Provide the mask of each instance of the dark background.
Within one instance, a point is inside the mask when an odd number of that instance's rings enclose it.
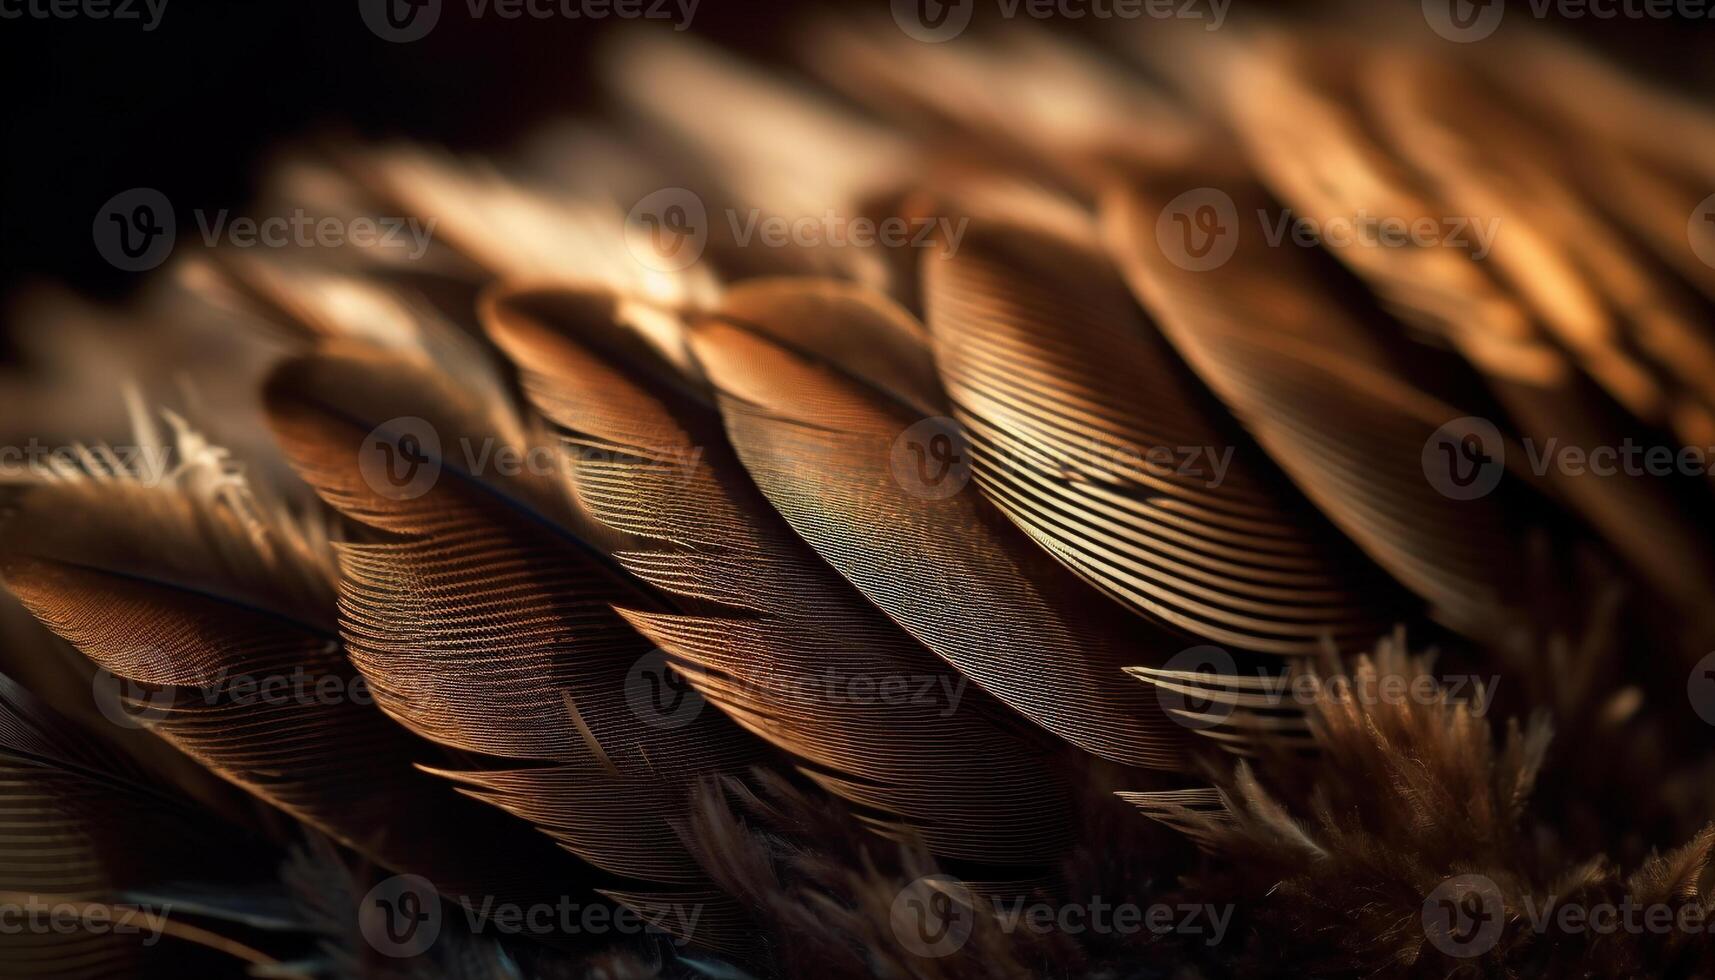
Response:
[[[251,194],[259,163],[269,151],[311,133],[337,130],[369,136],[406,135],[465,149],[504,145],[545,115],[589,107],[596,98],[586,56],[603,25],[596,21],[471,19],[464,0],[444,0],[440,21],[427,38],[403,45],[382,41],[361,22],[356,0],[169,0],[158,28],[145,34],[138,22],[38,19],[0,20],[0,74],[4,77],[0,202],[0,299],[23,282],[62,279],[85,291],[119,295],[142,279],[103,263],[92,245],[90,227],[97,208],[116,192],[138,186],[158,188],[187,213],[193,208],[241,207]],[[1707,85],[1715,22],[1599,21],[1588,18],[1561,26],[1630,61],[1693,90]],[[807,4],[770,0],[700,0],[692,31],[740,48],[763,49],[786,42],[784,25],[806,12]],[[1417,0],[1399,3],[1399,17],[1420,18]],[[885,12],[887,0],[857,0],[859,4]],[[1508,0],[1523,11],[1529,0]]]

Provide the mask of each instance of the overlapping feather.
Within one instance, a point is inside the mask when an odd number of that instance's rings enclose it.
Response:
[[[611,609],[616,602],[649,609],[652,599],[579,539],[570,527],[553,473],[504,471],[506,454],[522,449],[498,436],[484,405],[440,376],[382,354],[330,353],[284,365],[270,386],[270,419],[293,465],[330,505],[381,535],[340,545],[340,631],[383,710],[415,732],[470,757],[473,764],[437,769],[476,796],[527,820],[567,849],[619,879],[611,889],[642,910],[669,901],[714,903],[705,880],[677,837],[695,776],[741,770],[755,755],[738,731],[712,712],[673,726],[636,706],[626,683],[652,648]],[[358,454],[368,438],[390,440],[406,452],[402,413],[417,413],[440,443],[421,447],[440,474],[421,494],[392,494],[365,475]],[[731,908],[703,918],[708,943],[733,925]]]
[[[668,595],[672,609],[623,608],[626,619],[675,657],[703,694],[742,725],[795,755],[821,786],[871,812],[883,832],[912,831],[942,856],[982,863],[1049,863],[1067,838],[1068,794],[1037,741],[1010,731],[1000,709],[870,606],[797,538],[752,485],[727,445],[712,405],[624,326],[621,305],[603,294],[524,292],[493,297],[486,310],[490,333],[520,368],[527,395],[563,439],[577,500],[612,532],[610,551],[629,571]]]
[[[692,327],[692,348],[716,390],[728,437],[757,485],[803,539],[860,591],[926,646],[1026,717],[1085,750],[1120,763],[1161,768],[1182,767],[1183,730],[1165,718],[1153,698],[1129,685],[1120,670],[1134,662],[1172,655],[1181,644],[1143,620],[1129,619],[1020,532],[973,487],[938,497],[895,474],[894,453],[910,461],[905,430],[921,420],[917,410],[803,347],[834,330],[805,328],[790,315],[801,308],[787,286],[751,296],[727,315],[702,319]],[[828,306],[850,337],[887,335],[902,315],[879,298],[852,294]],[[973,608],[987,611],[981,624],[971,618]]]

